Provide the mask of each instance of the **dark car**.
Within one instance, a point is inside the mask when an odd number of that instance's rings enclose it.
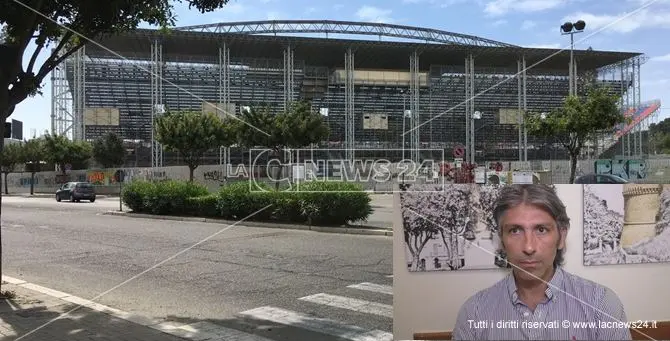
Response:
[[[624,184],[629,183],[629,181],[618,176],[610,174],[587,174],[582,176],[577,177],[574,182],[576,184]]]
[[[79,202],[82,200],[90,200],[90,202],[94,202],[96,198],[95,188],[91,183],[85,182],[69,182],[62,185],[56,192],[56,199],[59,203],[62,200],[67,200]]]

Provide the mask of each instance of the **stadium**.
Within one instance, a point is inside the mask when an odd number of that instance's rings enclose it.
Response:
[[[464,161],[518,161],[566,159],[568,154],[554,141],[527,135],[519,112],[547,112],[560,105],[570,90],[570,50],[522,47],[479,37],[425,28],[373,23],[304,20],[240,22],[181,27],[166,31],[143,29],[100,39],[74,54],[53,72],[53,94],[52,131],[79,139],[93,140],[110,131],[117,133],[130,143],[127,166],[150,167],[181,165],[178,157],[162,150],[152,136],[152,119],[163,112],[176,110],[217,111],[216,106],[229,113],[238,113],[248,107],[268,106],[280,112],[293,101],[309,100],[314,111],[322,114],[330,129],[329,138],[313,148],[354,149],[352,153],[326,157],[408,159],[432,157],[425,149],[443,150],[450,158],[454,149],[464,150]],[[584,94],[584,83],[591,80],[608,86],[611,92],[621,96],[621,109],[634,117],[633,124],[604,133],[586,148],[591,158],[616,149],[618,155],[642,155],[642,127],[657,110],[660,102],[642,103],[640,91],[640,66],[646,59],[642,53],[588,50],[573,50],[577,76],[577,94]],[[245,152],[233,147],[212,152],[206,157],[205,164],[245,162]]]

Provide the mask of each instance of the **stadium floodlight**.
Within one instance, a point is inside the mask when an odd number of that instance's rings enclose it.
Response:
[[[575,22],[566,22],[560,26],[560,30],[562,35],[570,35],[571,39],[569,73],[569,95],[576,96],[576,90],[577,86],[576,81],[576,69],[574,65],[574,34],[583,32],[586,26],[586,22],[583,20],[579,20]]]

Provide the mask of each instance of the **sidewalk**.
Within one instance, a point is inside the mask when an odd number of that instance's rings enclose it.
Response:
[[[128,321],[87,307],[80,308],[27,336],[20,340],[46,340],[63,341],[70,340],[74,341],[85,340],[116,340],[181,341],[185,339],[165,333],[155,329]],[[59,316],[79,306],[80,305],[14,284],[3,283],[2,290],[11,290],[17,295],[14,299],[0,300],[0,340],[14,340],[55,319]]]
[[[116,341],[243,341],[272,341],[265,338],[211,323],[204,320],[189,324],[159,319],[152,319],[98,304],[83,298],[60,292],[10,277],[2,276],[2,291],[14,291],[16,296],[11,299],[0,299],[0,341],[16,340],[35,341],[89,341],[93,340]],[[57,319],[63,313],[69,314]]]

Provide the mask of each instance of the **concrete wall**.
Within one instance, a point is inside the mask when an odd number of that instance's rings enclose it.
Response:
[[[35,173],[35,193],[54,193],[61,184],[68,181],[89,181],[96,184],[98,194],[118,194],[119,188],[118,184],[114,182],[113,176],[116,169],[97,169],[92,170],[78,170],[70,171],[64,177],[53,171]],[[214,192],[227,181],[248,179],[250,174],[247,165],[232,165],[226,170],[222,165],[204,165],[195,169],[194,180],[205,185]],[[569,160],[552,160],[550,161],[512,162],[503,162],[503,170],[522,170],[545,171],[553,184],[567,183],[569,179]],[[126,182],[135,180],[164,179],[187,180],[189,174],[187,166],[174,166],[155,168],[123,168],[126,174]],[[670,183],[670,159],[650,159],[645,161],[644,167],[638,167],[632,176],[639,182]],[[30,193],[31,173],[12,173],[8,175],[8,185],[10,193]],[[391,191],[398,184],[395,179],[389,182],[369,181],[360,183],[368,190],[383,191]],[[581,160],[578,164],[578,173],[592,173],[596,171],[595,160]],[[601,168],[600,172],[607,171],[607,168]],[[226,180],[227,172],[231,176]],[[257,172],[255,179],[260,178]],[[269,182],[267,178],[263,180]]]

